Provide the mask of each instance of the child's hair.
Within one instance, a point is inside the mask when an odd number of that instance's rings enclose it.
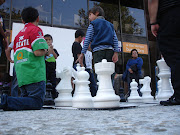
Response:
[[[103,16],[104,18],[105,15],[104,10],[99,6],[95,6],[88,11],[88,15],[91,13],[96,14],[98,12],[99,13],[98,16]]]
[[[75,38],[78,38],[79,36],[84,37],[85,35],[85,33],[81,30],[77,30],[75,33]]]
[[[132,56],[132,52],[135,51],[137,52],[138,55],[138,53],[137,49],[133,49],[131,50],[131,54]]]
[[[52,36],[49,34],[44,35],[44,39],[46,37],[49,37],[53,40]]]
[[[35,22],[39,15],[38,10],[34,8],[30,7],[26,7],[28,8],[24,8],[21,14],[22,19],[25,23],[34,22]]]

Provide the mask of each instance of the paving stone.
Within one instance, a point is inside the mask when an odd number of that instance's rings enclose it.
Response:
[[[180,131],[179,124],[180,126],[180,106],[161,106],[157,104],[140,104],[135,107],[122,108],[115,110],[90,110],[66,109],[55,109],[51,107],[50,109],[35,110],[29,111],[4,111],[0,110],[0,134],[5,135],[179,135]]]

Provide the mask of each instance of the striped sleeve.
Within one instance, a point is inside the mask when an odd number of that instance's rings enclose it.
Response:
[[[118,45],[118,40],[115,32],[114,30],[113,43],[114,52],[119,52]]]
[[[92,24],[90,24],[87,30],[87,31],[84,43],[81,53],[85,54],[87,50],[90,43],[90,41],[91,43],[94,35],[94,29]]]

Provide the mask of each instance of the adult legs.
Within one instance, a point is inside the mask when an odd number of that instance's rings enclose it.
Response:
[[[18,83],[15,70],[15,67],[13,67],[13,74],[11,88],[11,96],[14,97],[18,97],[18,90],[19,86],[18,88]]]
[[[52,91],[52,95],[53,99],[54,99],[58,97],[58,93],[56,89],[55,90],[56,86],[56,74],[54,70],[52,73],[51,71],[50,77],[51,78],[49,78],[52,85],[52,89],[53,87]]]
[[[171,81],[173,86],[174,92],[174,98],[169,98],[171,99],[166,102],[159,102],[163,105],[171,105],[180,104],[180,78],[179,80],[180,74],[180,70],[179,72],[180,66],[180,24],[180,14],[177,14],[178,11],[179,13],[180,7],[176,7],[178,8],[173,8],[167,12],[164,16],[161,17],[160,22],[160,28],[158,34],[158,44],[161,52],[167,64],[171,69]]]

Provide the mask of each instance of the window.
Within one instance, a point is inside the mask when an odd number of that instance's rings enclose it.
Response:
[[[121,15],[122,23],[122,32],[128,34],[132,34],[138,36],[146,36],[145,28],[144,11],[145,10],[134,8],[129,7],[121,6],[121,10],[122,16]]]
[[[34,1],[30,0],[13,0],[12,3],[13,6],[12,11],[12,19],[19,20],[21,20],[21,13],[24,8],[27,7],[31,6],[37,9],[39,13],[40,23],[47,24],[51,24],[51,0],[38,0]]]
[[[53,0],[53,25],[69,26],[72,27],[84,28],[88,26],[87,9],[87,0]]]

